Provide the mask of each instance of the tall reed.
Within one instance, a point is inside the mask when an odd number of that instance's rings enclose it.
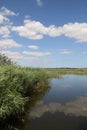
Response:
[[[6,64],[4,65],[0,65],[0,120],[5,119],[10,116],[18,116],[24,111],[24,107],[26,103],[29,99],[30,96],[35,92],[39,93],[40,92],[46,87],[47,83],[47,77],[45,72],[43,71],[45,70],[39,69],[24,68],[14,65],[10,65]]]

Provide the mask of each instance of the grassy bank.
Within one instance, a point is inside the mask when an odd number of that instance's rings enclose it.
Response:
[[[47,77],[43,69],[38,69],[26,68],[22,68],[18,66],[14,65],[8,65],[4,64],[6,65],[0,65],[0,121],[4,120],[9,117],[15,116],[17,117],[21,115],[24,111],[24,107],[26,103],[34,92],[37,92],[37,94],[44,90],[47,85]]]
[[[46,70],[48,77],[52,78],[53,77],[58,77],[63,74],[78,74],[79,76],[79,74],[83,75],[87,75],[87,68],[47,68],[44,70]]]

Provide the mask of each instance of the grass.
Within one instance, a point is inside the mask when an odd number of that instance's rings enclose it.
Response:
[[[47,68],[45,69],[47,74],[49,78],[56,77],[60,77],[60,75],[65,74],[76,74],[81,75],[79,74],[83,75],[87,75],[87,68]]]

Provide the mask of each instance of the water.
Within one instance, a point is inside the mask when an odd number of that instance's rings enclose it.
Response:
[[[87,76],[75,75],[63,75],[63,77],[59,79],[54,78],[50,80],[50,85],[51,87],[49,91],[40,99],[34,105],[31,110],[27,116],[27,122],[24,128],[24,130],[54,130],[52,129],[59,130],[87,130]]]

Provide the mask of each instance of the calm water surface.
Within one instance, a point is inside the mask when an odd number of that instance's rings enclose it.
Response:
[[[41,100],[39,100],[36,104],[31,110],[27,117],[28,118],[28,122],[27,122],[25,127],[24,130],[87,130],[87,76],[75,75],[63,75],[63,77],[59,79],[55,78],[54,78],[50,80],[50,84],[51,88],[50,89]]]

